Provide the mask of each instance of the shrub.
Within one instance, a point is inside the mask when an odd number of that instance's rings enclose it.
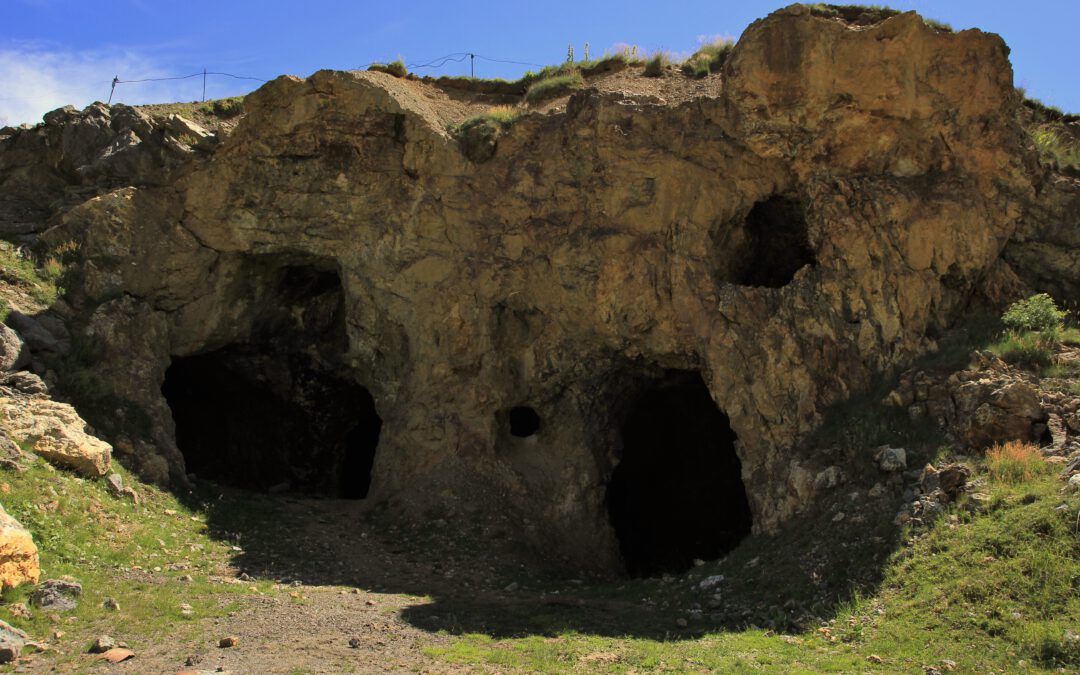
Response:
[[[1006,483],[1018,483],[1030,481],[1037,476],[1047,474],[1053,467],[1047,464],[1039,448],[1033,444],[1019,441],[1011,441],[1004,444],[997,444],[987,451],[987,467],[991,476],[995,480]]]
[[[203,106],[202,110],[207,113],[222,118],[227,119],[241,115],[244,111],[244,96],[240,96],[230,98],[211,101]]]
[[[647,77],[661,77],[669,64],[670,66],[670,60],[666,54],[662,52],[656,54],[647,60],[643,74]]]
[[[1053,299],[1047,293],[1040,293],[1023,300],[1018,301],[1009,306],[1002,316],[1002,321],[1006,328],[1015,332],[1022,332],[1033,331],[1043,333],[1057,333],[1062,327],[1066,312],[1059,309]]]
[[[688,59],[682,66],[683,73],[690,77],[701,78],[713,73],[719,72],[722,68],[734,46],[734,42],[730,40],[719,40],[703,46]]]
[[[525,100],[530,103],[536,103],[564,95],[575,89],[580,88],[585,83],[579,72],[575,71],[570,73],[553,76],[538,80],[531,84],[525,94]]]
[[[1044,333],[1027,332],[1025,333],[1009,333],[999,341],[989,346],[989,350],[1007,362],[1034,370],[1040,370],[1051,365],[1054,359],[1054,349],[1056,342],[1053,335],[1048,335]]]
[[[1069,141],[1066,134],[1050,128],[1043,127],[1032,130],[1031,135],[1041,160],[1045,163],[1055,164],[1060,167],[1066,168],[1071,167],[1080,167],[1080,143]]]
[[[373,64],[368,67],[369,71],[383,72],[399,78],[404,78],[408,73],[407,68],[401,59],[385,64]]]

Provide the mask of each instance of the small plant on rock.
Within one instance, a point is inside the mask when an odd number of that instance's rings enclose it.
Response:
[[[670,59],[665,53],[661,52],[651,57],[645,64],[644,76],[649,77],[661,77],[667,67],[670,63]]]
[[[408,71],[403,61],[399,59],[390,63],[382,64],[377,63],[369,66],[367,70],[386,73],[398,78],[403,78],[408,75]]]

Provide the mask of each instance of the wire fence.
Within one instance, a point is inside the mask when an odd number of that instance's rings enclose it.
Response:
[[[440,69],[452,64],[462,63],[468,58],[470,65],[470,77],[475,77],[475,64],[478,59],[485,62],[543,68],[545,64],[541,64],[510,59],[493,58],[472,52],[456,52],[427,62],[404,64],[409,71],[424,69]],[[265,83],[267,79],[204,69],[200,72],[178,76],[131,79],[120,79],[119,75],[112,79],[108,103],[111,104],[117,89],[118,85],[138,84],[143,83],[188,80],[202,77],[202,100],[206,101],[206,89],[208,77],[221,77]],[[357,67],[356,70],[366,70],[372,66],[386,64],[386,61],[376,61]]]

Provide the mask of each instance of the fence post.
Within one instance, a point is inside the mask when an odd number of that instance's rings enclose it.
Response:
[[[206,99],[206,80],[207,72],[204,66],[203,77],[202,100],[204,103]]]
[[[108,100],[108,105],[111,105],[111,101],[113,97],[115,90],[116,86],[119,82],[118,76],[114,76]]]

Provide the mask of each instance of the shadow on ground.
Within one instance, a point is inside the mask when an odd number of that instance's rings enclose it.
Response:
[[[851,484],[837,489],[814,514],[797,518],[776,534],[751,536],[722,560],[707,562],[684,574],[658,578],[598,577],[559,567],[523,550],[501,529],[479,522],[464,527],[439,519],[417,524],[400,521],[390,509],[362,501],[273,496],[202,483],[187,497],[191,506],[206,512],[211,535],[238,547],[233,562],[236,574],[302,586],[341,586],[409,596],[399,618],[427,632],[478,633],[496,638],[557,635],[571,631],[583,634],[672,640],[692,639],[706,633],[744,630],[751,626],[798,633],[833,618],[839,607],[855,594],[872,594],[880,583],[890,555],[900,543],[900,531],[891,523],[900,504],[900,480],[881,497],[872,498]]]

